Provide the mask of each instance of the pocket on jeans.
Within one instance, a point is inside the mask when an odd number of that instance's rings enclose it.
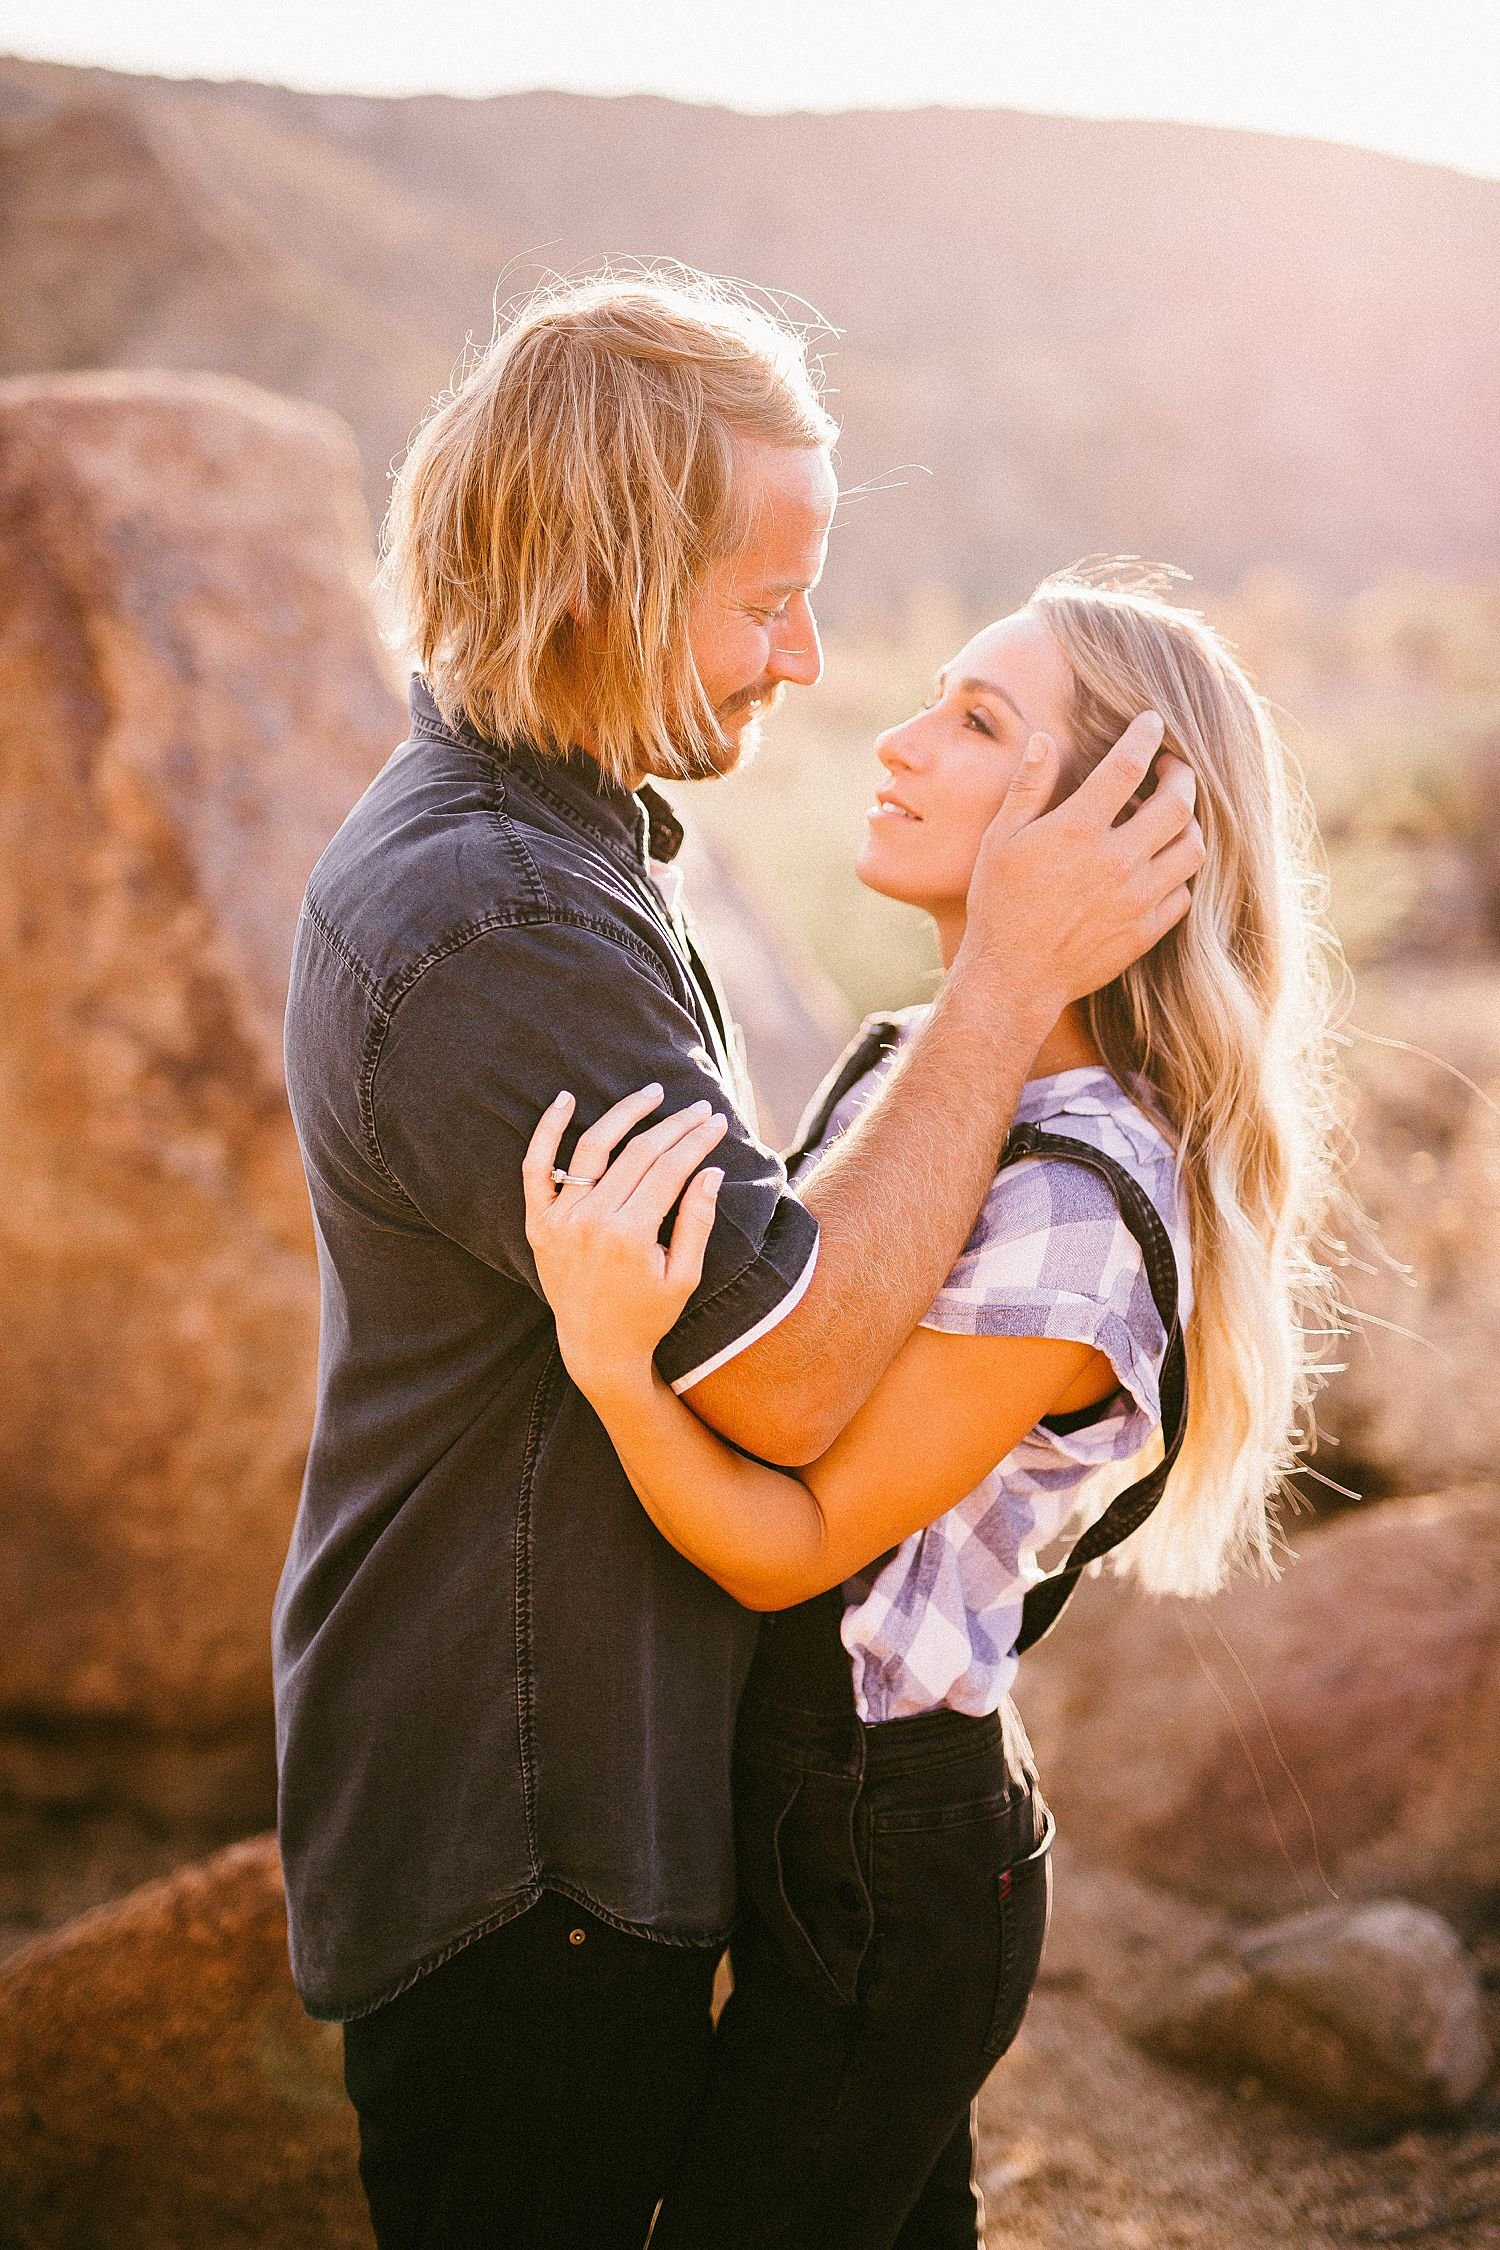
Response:
[[[998,2060],[1013,2042],[1022,2025],[1040,1966],[1050,1917],[1051,1895],[1050,1849],[1056,1828],[1048,1811],[1045,1836],[1030,1855],[1006,1869],[996,1879],[999,1930],[997,1987],[990,2025],[983,2051],[991,2061]]]
[[[739,1879],[744,1901],[758,1913],[790,1970],[832,2004],[848,2007],[856,2003],[859,1974],[874,1931],[873,1904],[854,1829],[859,1783],[851,1776],[760,1768],[738,1775]]]

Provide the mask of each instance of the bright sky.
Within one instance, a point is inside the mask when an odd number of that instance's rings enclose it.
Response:
[[[385,93],[437,90],[476,94],[545,86],[593,92],[648,91],[757,109],[917,105],[1006,106],[1078,115],[1177,118],[1345,140],[1500,177],[1500,0],[636,0],[634,5],[595,0],[332,0],[236,0],[225,6],[170,0],[0,0],[0,51],[181,76],[248,77],[313,88]]]

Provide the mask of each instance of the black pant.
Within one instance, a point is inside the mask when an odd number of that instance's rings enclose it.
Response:
[[[741,1715],[735,1771],[740,1907],[732,1952],[735,1988],[719,2024],[710,2086],[651,2240],[655,2250],[975,2250],[983,2217],[971,2178],[970,2103],[1019,2028],[1040,1963],[1050,1903],[1050,1824],[1021,1722],[1010,1705],[989,1719],[943,1711],[867,1728],[856,1718],[836,1595],[768,1621]]]
[[[668,2172],[701,2091],[711,2048],[710,2005],[717,1950],[665,1945],[615,1930],[556,1894],[545,1894],[537,1906],[463,1950],[387,2005],[345,2027],[345,2080],[360,2123],[360,2170],[380,2250],[641,2250]]]

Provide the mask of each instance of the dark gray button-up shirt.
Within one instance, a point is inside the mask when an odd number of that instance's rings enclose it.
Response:
[[[669,1943],[719,1943],[732,1910],[729,1748],[756,1622],[663,1542],[638,1505],[597,1418],[566,1377],[525,1238],[520,1158],[541,1111],[563,1085],[577,1094],[580,1127],[639,1084],[661,1080],[671,1109],[702,1097],[731,1106],[735,1074],[725,1007],[684,926],[668,912],[647,865],[674,853],[681,833],[660,798],[616,789],[586,757],[501,751],[443,720],[423,683],[413,683],[411,733],[349,817],[313,872],[298,933],[287,1022],[287,1076],[316,1222],[324,1296],[318,1408],[306,1480],[274,1619],[282,1834],[296,1981],[313,2014],[338,2019],[362,2014],[553,1888],[609,1920]],[[714,1156],[727,1172],[702,1285],[657,1356],[667,1379],[682,1383],[773,1322],[801,1293],[816,1250],[816,1223],[787,1189],[783,1168],[731,1108],[732,1129]]]

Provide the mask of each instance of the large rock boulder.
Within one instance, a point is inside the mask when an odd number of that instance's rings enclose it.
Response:
[[[1403,1895],[1473,1928],[1500,1900],[1500,1493],[1486,1487],[1355,1510],[1302,1537],[1278,1584],[1244,1580],[1207,1605],[1147,1599],[1109,1577],[1084,1585],[1055,1632],[1023,1661],[1017,1693],[1038,1751],[1044,1787],[1065,1832],[1092,1858],[1257,1923],[1338,1895],[1346,1901]]]
[[[1293,1916],[1262,1929],[1238,1934],[1177,1983],[1167,1982],[1136,2030],[1143,2043],[1168,2057],[1258,2079],[1338,2125],[1371,2134],[1446,2117],[1474,2100],[1491,2066],[1479,1980],[1450,1927],[1434,1913],[1402,1901],[1381,1901]]]
[[[106,2243],[110,2250],[195,2250],[201,2245],[288,2250],[363,2250],[371,2240],[356,2172],[357,2130],[342,2090],[341,2034],[304,2016],[286,1969],[285,1909],[273,1839],[242,1844],[85,1917],[6,1963],[0,1974],[0,2231],[29,2250],[73,2250]]]
[[[369,537],[353,443],[331,416],[213,377],[86,376],[0,384],[0,1142],[7,1154],[0,1248],[0,1791],[80,1803],[114,1790],[168,1817],[264,1818],[269,1805],[267,1619],[305,1454],[315,1361],[317,1290],[307,1203],[282,1089],[281,1024],[293,926],[312,861],[401,732],[402,710],[368,609]]]
[[[1332,1442],[1320,1449],[1314,1465],[1331,1479],[1366,1493],[1423,1491],[1492,1476],[1500,1450],[1500,1043],[1500,968],[1492,963],[1458,968],[1408,967],[1362,976],[1352,1019],[1350,1123],[1357,1150],[1350,1181],[1368,1222],[1352,1220],[1347,1290],[1356,1310],[1356,1328],[1341,1349],[1347,1365],[1319,1403],[1319,1423]]]

